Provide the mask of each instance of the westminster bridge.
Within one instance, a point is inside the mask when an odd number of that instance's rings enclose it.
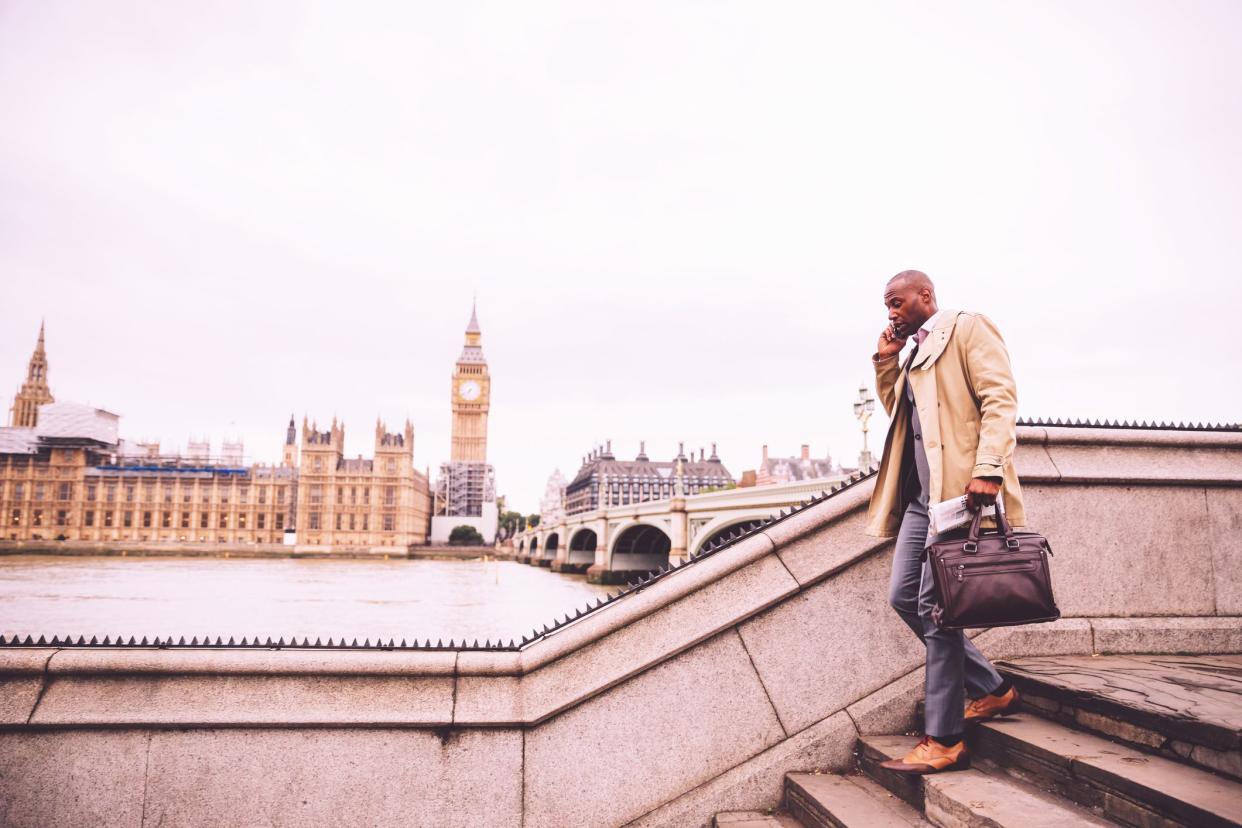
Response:
[[[514,551],[519,561],[548,567],[561,572],[585,572],[592,583],[622,583],[659,568],[680,563],[753,528],[783,512],[841,486],[851,478],[844,474],[829,477],[760,486],[735,488],[625,505],[606,505],[600,509],[569,515],[558,523],[530,528],[513,537]]]

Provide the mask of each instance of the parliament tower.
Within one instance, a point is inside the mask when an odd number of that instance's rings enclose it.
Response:
[[[48,365],[44,345],[44,326],[41,324],[36,347],[29,362],[27,376],[15,398],[11,411],[11,425],[17,427],[33,427],[37,425],[38,406],[54,402],[47,380]]]
[[[487,362],[481,347],[481,331],[477,316],[477,307],[473,307],[465,333],[465,342],[454,368],[450,396],[452,415],[450,461],[441,465],[435,491],[432,522],[432,542],[446,542],[456,527],[469,526],[475,528],[488,544],[493,542],[496,534],[498,513],[495,493],[494,470],[487,462],[487,432],[491,390]]]
[[[481,347],[481,332],[477,318],[477,307],[472,307],[472,314],[465,333],[465,345],[456,363],[452,381],[451,397],[452,405],[451,460],[455,462],[468,462],[485,463],[487,458],[487,425],[490,402],[490,380],[487,363]]]

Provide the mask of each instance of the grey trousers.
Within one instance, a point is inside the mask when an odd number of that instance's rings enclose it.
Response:
[[[963,718],[966,692],[974,699],[988,694],[1000,687],[1002,679],[992,665],[960,631],[940,629],[930,618],[935,598],[930,564],[920,561],[922,551],[934,538],[929,532],[929,520],[926,507],[913,501],[906,508],[897,539],[890,584],[889,601],[898,614],[926,646],[926,716],[925,733],[934,737],[958,734],[964,730]]]

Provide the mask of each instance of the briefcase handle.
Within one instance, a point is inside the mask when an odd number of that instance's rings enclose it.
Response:
[[[1017,549],[1020,543],[1014,536],[1013,530],[1005,515],[1001,496],[998,492],[996,499],[996,516],[1000,531],[1006,539],[1006,546],[1011,549]],[[963,545],[962,550],[967,554],[973,554],[977,552],[983,514],[983,509],[981,507],[975,511],[970,527],[967,540]]]

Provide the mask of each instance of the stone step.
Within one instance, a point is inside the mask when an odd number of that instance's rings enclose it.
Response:
[[[1129,655],[1125,656],[1069,656],[1020,659],[995,665],[1023,692],[1026,708],[1047,718],[1109,737],[1242,780],[1242,655],[1190,656]]]
[[[785,807],[805,828],[924,828],[930,825],[918,811],[871,780],[861,775],[792,773],[785,777]]]
[[[1242,783],[1225,777],[1028,714],[979,724],[970,740],[975,756],[991,760],[1016,777],[1054,791],[1084,805],[1102,808],[1105,815],[1124,824],[1140,826],[1174,824],[1197,826],[1242,826]]]
[[[860,767],[872,778],[914,806],[922,808],[927,819],[934,824],[951,828],[1064,828],[1068,826],[1094,826],[1102,828],[1113,824],[1075,803],[985,767],[920,776],[910,776],[889,772],[879,767],[880,762],[901,757],[913,747],[918,738],[907,736],[865,736],[860,738]]]
[[[773,814],[757,811],[746,811],[742,812],[727,812],[718,814],[714,817],[713,824],[714,828],[804,828],[800,822],[786,813],[777,812]]]

